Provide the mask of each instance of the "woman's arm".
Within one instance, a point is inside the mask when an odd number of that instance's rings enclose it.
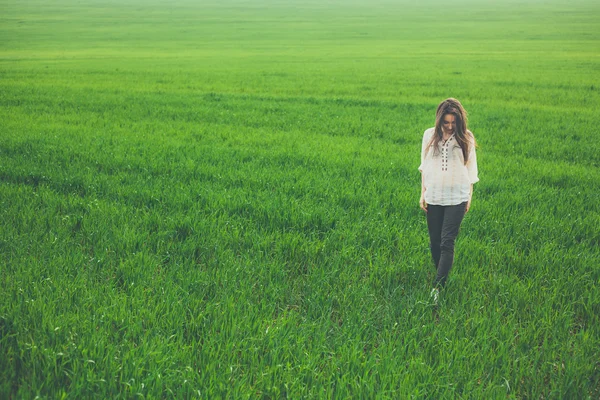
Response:
[[[469,210],[471,205],[472,196],[473,192],[473,184],[471,184],[470,187],[469,199],[467,203],[465,212],[466,214]]]
[[[421,187],[420,206],[420,208],[426,212],[427,212],[427,204],[425,201],[424,196],[425,190],[423,173],[421,173],[422,182]]]

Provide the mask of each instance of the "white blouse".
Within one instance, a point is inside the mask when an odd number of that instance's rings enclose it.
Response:
[[[425,188],[424,197],[427,204],[448,206],[460,204],[470,199],[471,185],[479,181],[475,147],[472,143],[469,152],[468,162],[465,164],[462,150],[453,135],[445,142],[439,141],[437,155],[432,146],[426,153],[426,148],[436,128],[430,128],[424,132],[422,144],[421,161],[419,168],[423,176],[423,184]]]

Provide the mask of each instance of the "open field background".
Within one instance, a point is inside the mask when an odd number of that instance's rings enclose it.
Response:
[[[0,1],[0,398],[468,398],[600,398],[600,135],[600,3],[595,1],[457,2],[360,1],[122,1]],[[456,263],[436,316],[428,298],[433,272],[427,246],[426,223],[418,205],[420,178],[417,170],[422,132],[433,124],[435,106],[446,97],[458,97],[470,113],[470,126],[477,138],[480,179],[457,245]]]

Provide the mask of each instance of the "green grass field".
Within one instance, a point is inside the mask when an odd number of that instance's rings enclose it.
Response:
[[[236,398],[330,398],[599,399],[600,391],[600,3],[592,0],[468,1],[349,0],[293,0],[153,1],[0,0],[0,398]],[[457,243],[455,266],[436,312],[429,297],[434,271],[429,254],[426,221],[418,206],[420,190],[419,160],[422,132],[433,125],[436,105],[446,97],[458,97],[470,113],[470,127],[478,139],[479,182]]]

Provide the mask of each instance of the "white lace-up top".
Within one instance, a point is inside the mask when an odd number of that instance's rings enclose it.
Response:
[[[474,144],[470,146],[468,161],[465,166],[462,150],[453,135],[445,142],[439,141],[437,153],[432,147],[426,153],[426,148],[436,128],[430,128],[424,132],[422,144],[421,161],[419,168],[423,176],[423,184],[425,188],[424,196],[426,204],[439,205],[457,205],[470,199],[471,185],[479,181],[475,148]]]

